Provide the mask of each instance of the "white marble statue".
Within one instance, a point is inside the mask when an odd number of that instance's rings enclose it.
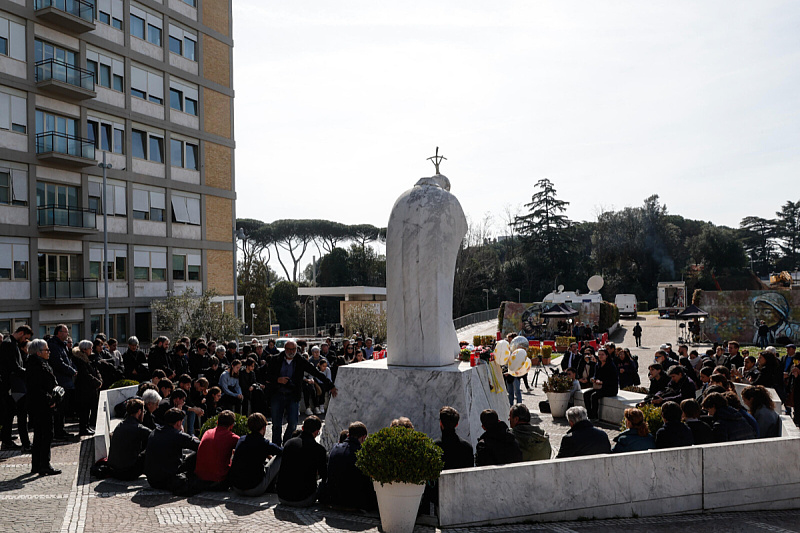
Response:
[[[403,193],[395,203],[389,219],[387,233],[387,333],[389,348],[388,365],[396,366],[438,367],[453,364],[459,349],[452,317],[453,288],[456,258],[463,237],[467,230],[466,218],[458,200],[450,192],[450,183],[446,177],[437,173],[434,177],[420,179],[413,188]]]

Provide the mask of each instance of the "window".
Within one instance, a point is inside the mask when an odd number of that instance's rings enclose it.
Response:
[[[145,11],[141,8],[132,4],[130,8],[131,32],[132,36],[145,40],[157,46],[162,46],[162,34],[163,22],[161,16],[150,13]]]
[[[0,238],[0,281],[25,281],[29,280],[29,245],[27,239],[15,238],[7,238]]]
[[[192,7],[196,7],[196,0],[182,0],[184,3]]]
[[[134,251],[134,279],[140,281],[166,281],[166,249],[162,248],[136,247]]]
[[[62,208],[75,208],[79,207],[79,189],[74,186],[53,183],[37,182],[37,189],[36,193],[37,203],[37,207],[50,206]]]
[[[98,20],[102,23],[113,27],[121,31],[123,27],[123,4],[122,0],[99,0],[97,4]]]
[[[123,154],[124,138],[124,125],[122,124],[94,117],[87,117],[87,138],[94,144],[95,148],[119,154]]]
[[[132,95],[147,100],[163,106],[164,89],[163,84],[163,77],[160,75],[132,65],[131,70],[131,85]]]
[[[108,277],[109,281],[123,281],[127,279],[126,275],[127,267],[127,252],[125,248],[113,248],[109,247],[105,273]],[[90,269],[89,278],[101,280],[105,279],[101,267],[103,256],[103,251],[102,247],[92,247],[90,250]]]
[[[109,331],[105,331],[104,318],[104,314],[92,314],[90,323],[91,331],[91,337],[93,338],[99,333],[104,332],[108,338],[115,338],[119,340],[117,344],[122,345],[128,337],[127,333],[128,329],[128,313],[112,313],[109,314]]]
[[[179,139],[171,138],[171,166],[180,167],[190,170],[198,170],[199,148],[198,143],[186,141]]]
[[[164,222],[165,204],[165,193],[163,189],[157,190],[149,190],[133,188],[133,213],[134,219]]]
[[[5,336],[10,334],[16,331],[19,326],[26,325],[30,324],[29,318],[5,318],[0,320],[0,334]]]
[[[70,332],[70,336],[74,339],[80,339],[84,337],[81,334],[82,327],[82,323],[67,323],[65,324]],[[52,323],[44,324],[40,323],[39,328],[39,333],[38,337],[42,338],[48,334],[55,334],[55,327],[60,323]]]
[[[173,281],[201,281],[200,274],[201,256],[199,251],[187,251],[185,252],[177,252],[173,254]]]
[[[0,17],[0,54],[11,57],[13,59],[21,61],[26,61],[26,48],[25,25]]]
[[[108,216],[127,216],[126,203],[126,192],[125,183],[114,180],[107,180],[106,201],[108,208]],[[90,180],[88,184],[89,188],[89,208],[93,210],[97,213],[103,213],[102,190],[102,182]]]
[[[192,61],[196,61],[196,51],[197,35],[190,31],[182,28],[173,24],[169,24],[169,48],[171,52],[184,57]]]
[[[172,218],[173,222],[195,225],[200,225],[201,221],[200,212],[200,196],[189,193],[173,191],[171,198],[172,208],[173,214]]]
[[[96,84],[120,92],[124,91],[124,63],[121,59],[117,59],[88,49],[86,53],[87,61],[87,69],[94,73]]]
[[[59,281],[76,280],[81,279],[80,270],[81,256],[74,254],[44,253],[38,253],[39,281]]]
[[[28,204],[28,173],[24,170],[8,168],[3,168],[3,163],[0,161],[0,204],[24,206]]]
[[[5,92],[6,88],[0,87],[0,130],[7,130],[23,134],[27,132],[27,98],[17,95],[25,93],[18,93],[12,89],[8,89],[9,92]],[[12,90],[17,94],[10,94]]]
[[[62,48],[58,46],[36,39],[35,42],[35,62],[52,59],[61,63],[72,66],[78,66],[77,57],[76,52]]]
[[[159,163],[164,163],[164,158],[163,135],[141,130],[133,129],[131,133],[132,139],[132,143],[133,157],[144,159]]]
[[[77,136],[78,126],[78,120],[74,118],[57,115],[44,111],[36,110],[35,114],[36,124],[36,133],[55,132],[60,133],[66,136],[73,137]],[[66,139],[62,136],[57,138],[56,142],[63,141],[66,145]],[[66,152],[66,148],[63,150],[58,150]]]
[[[198,87],[175,79],[170,79],[170,108],[178,110],[193,115],[197,116]]]

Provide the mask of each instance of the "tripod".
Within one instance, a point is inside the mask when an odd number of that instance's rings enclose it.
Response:
[[[533,388],[536,388],[537,383],[540,373],[544,373],[544,379],[548,378],[550,374],[547,368],[543,364],[540,357],[539,362],[535,367],[535,371],[532,383]]]

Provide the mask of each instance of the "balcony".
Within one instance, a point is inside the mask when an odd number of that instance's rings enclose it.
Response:
[[[36,133],[36,151],[38,160],[65,166],[76,167],[84,167],[96,165],[94,143],[89,140],[54,131]]]
[[[74,33],[84,33],[95,29],[94,18],[95,20],[94,5],[83,0],[35,0],[34,7],[36,16],[41,19],[60,26]]]
[[[35,74],[37,87],[60,96],[76,100],[83,100],[96,97],[94,74],[90,71],[73,66],[56,59],[51,58],[36,62],[35,67]]]
[[[39,300],[43,304],[55,305],[81,303],[80,300],[84,300],[88,301],[98,298],[98,281],[95,279],[80,279],[76,280],[54,281],[39,281]]]
[[[40,232],[55,232],[81,234],[89,234],[97,232],[97,227],[96,214],[93,210],[70,207],[64,207],[52,205],[42,206],[37,208],[37,221]]]

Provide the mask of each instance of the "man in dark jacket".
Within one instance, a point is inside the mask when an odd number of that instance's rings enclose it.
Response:
[[[356,454],[367,437],[367,428],[362,422],[352,422],[348,429],[348,438],[342,443],[336,444],[331,451],[328,463],[328,479],[325,492],[327,503],[338,506],[368,510],[377,509],[377,499],[371,479],[356,467]]]
[[[537,426],[532,425],[530,412],[527,406],[523,404],[516,404],[510,408],[509,417],[509,422],[513,434],[520,448],[523,461],[549,460],[552,452],[549,439],[544,430]]]
[[[648,393],[642,402],[638,403],[638,407],[649,403],[655,398],[658,393],[662,391],[668,386],[670,379],[663,370],[661,364],[656,363],[651,365],[648,367],[649,373],[650,385]]]
[[[54,389],[57,384],[57,380],[48,362],[50,355],[50,350],[46,342],[40,339],[35,339],[28,344],[28,357],[25,374],[29,412],[31,416],[34,435],[31,457],[32,468],[31,473],[43,475],[56,475],[62,472],[57,469],[53,468],[50,462],[51,456],[50,448],[53,438],[53,416],[57,401]]]
[[[77,375],[77,370],[72,361],[66,342],[70,332],[65,324],[55,326],[54,334],[48,341],[50,353],[50,365],[59,385],[65,389],[65,396],[57,407],[54,419],[54,439],[64,439],[75,435],[65,432],[64,421],[66,413],[75,402],[75,387],[74,380]]]
[[[267,423],[265,416],[260,413],[253,413],[248,418],[247,422],[249,434],[240,438],[236,446],[228,476],[231,487],[236,493],[242,496],[259,496],[264,493],[279,471],[282,449],[265,438]],[[274,457],[268,464],[267,461],[269,457]]]
[[[182,425],[185,415],[181,409],[171,407],[164,416],[165,425],[157,428],[149,437],[145,455],[145,473],[151,487],[170,491],[179,495],[186,495],[190,493],[187,472],[193,472],[196,461],[196,452],[184,458],[183,449],[197,451],[200,441],[195,437],[182,432]]]
[[[151,348],[148,357],[148,367],[151,374],[155,370],[159,369],[164,371],[167,377],[172,380],[175,376],[174,371],[170,364],[170,359],[167,351],[170,341],[166,336],[161,336],[156,339],[155,346]]]
[[[522,462],[522,452],[512,432],[504,422],[499,421],[499,417],[496,411],[489,409],[482,411],[480,418],[484,433],[479,437],[476,448],[475,466],[499,465]]]
[[[23,325],[7,338],[0,343],[0,405],[3,415],[0,421],[2,428],[0,437],[3,449],[18,449],[22,447],[29,450],[30,444],[27,429],[27,410],[22,409],[18,417],[19,433],[22,446],[15,443],[12,438],[12,428],[14,416],[18,405],[24,405],[24,396],[17,401],[11,396],[13,382],[18,385],[24,395],[24,377],[25,369],[22,355],[19,348],[20,344],[28,341],[32,336],[32,331],[29,326]]]
[[[688,446],[691,446],[694,442],[692,430],[687,425],[682,422],[682,411],[680,406],[676,403],[672,401],[668,401],[662,404],[662,417],[664,421],[664,425],[656,432],[655,439],[655,448],[661,449]]]
[[[610,442],[606,433],[592,425],[588,418],[588,413],[584,407],[577,406],[568,409],[566,415],[571,428],[562,439],[560,449],[556,458],[566,458],[599,454],[608,454],[611,450]]]
[[[277,490],[280,502],[288,505],[302,507],[310,506],[317,500],[317,477],[324,483],[328,477],[326,449],[315,440],[319,434],[322,424],[319,418],[315,416],[309,416],[304,420],[301,435],[288,440],[284,445],[280,468],[277,481]]]
[[[727,401],[722,394],[714,392],[707,395],[702,402],[702,406],[713,418],[712,434],[715,442],[727,442],[731,441],[755,439],[756,435],[751,427],[739,412],[728,406]]]
[[[682,401],[680,405],[683,415],[683,421],[691,429],[694,445],[708,444],[714,442],[712,430],[710,426],[700,419],[702,413],[699,403],[694,399],[688,399]]]
[[[642,328],[639,322],[637,322],[632,331],[633,335],[635,339],[636,347],[641,347]]]
[[[443,450],[444,470],[453,469],[474,467],[474,460],[473,449],[470,443],[456,435],[456,429],[460,419],[460,415],[457,410],[452,407],[445,406],[440,409],[440,428],[443,436],[434,443]]]
[[[137,337],[131,336],[128,340],[128,349],[123,356],[123,362],[125,378],[141,382],[149,380],[150,375],[147,365],[147,356],[139,348],[139,341]]]
[[[299,403],[301,396],[305,372],[316,378],[321,382],[322,391],[330,390],[333,397],[337,396],[337,390],[328,378],[302,357],[297,357],[297,346],[295,342],[290,341],[285,344],[284,352],[279,355],[271,356],[266,364],[267,368],[265,375],[271,404],[272,432],[272,441],[279,445],[289,439],[296,428],[299,414]],[[284,413],[287,419],[287,427],[281,440],[281,430]]]
[[[677,404],[686,399],[695,399],[696,386],[685,374],[684,368],[680,366],[673,366],[668,372],[670,380],[666,388],[656,394],[652,400],[652,404],[657,406],[669,401],[674,402]]]
[[[145,465],[145,450],[152,430],[141,424],[144,414],[144,401],[135,398],[126,401],[126,417],[116,428],[112,434],[107,463],[112,472],[112,477],[122,480],[135,480],[144,473]]]

